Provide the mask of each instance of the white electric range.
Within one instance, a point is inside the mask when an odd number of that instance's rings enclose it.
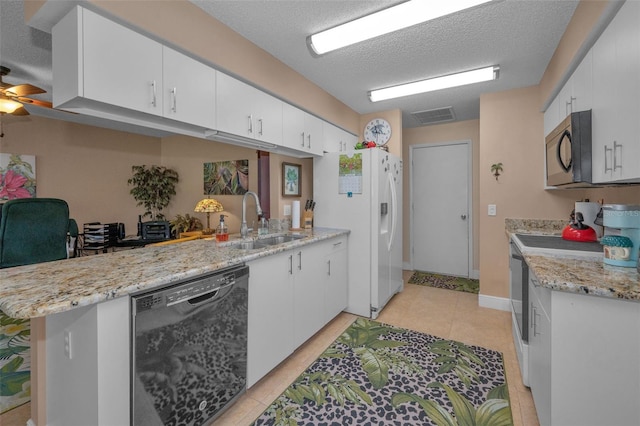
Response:
[[[524,384],[529,387],[528,360],[529,302],[529,268],[523,254],[540,255],[556,255],[598,259],[603,257],[603,249],[599,242],[581,242],[564,240],[561,236],[529,234],[512,234],[510,245],[510,299],[512,311],[512,329],[516,351]]]

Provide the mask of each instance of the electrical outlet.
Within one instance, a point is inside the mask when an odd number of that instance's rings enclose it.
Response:
[[[69,330],[65,330],[64,333],[64,351],[65,355],[68,359],[72,359],[71,335],[71,333]]]
[[[291,214],[291,205],[287,204],[288,205],[284,205],[284,216],[290,216]]]
[[[497,208],[495,204],[489,204],[488,207],[488,215],[491,216],[496,216],[497,214]]]

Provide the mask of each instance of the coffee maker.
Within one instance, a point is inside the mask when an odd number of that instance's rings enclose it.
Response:
[[[618,266],[633,267],[638,267],[638,262],[640,239],[640,205],[611,204],[603,206],[603,225],[605,229],[603,240],[608,236],[619,236],[620,240],[631,241],[631,247],[625,251],[618,251],[618,253],[625,253],[621,256],[607,256],[607,248],[605,244],[605,252],[604,263]]]

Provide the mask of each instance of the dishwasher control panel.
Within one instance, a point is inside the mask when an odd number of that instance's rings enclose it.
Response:
[[[236,277],[243,273],[247,267],[223,272],[216,272],[212,274],[202,276],[186,281],[180,282],[144,295],[134,297],[135,314],[145,311],[169,306],[219,290],[219,289],[231,286],[235,283]]]

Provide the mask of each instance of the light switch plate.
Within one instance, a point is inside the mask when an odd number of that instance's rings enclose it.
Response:
[[[491,216],[496,216],[497,214],[497,208],[495,204],[489,204],[488,207],[488,215]]]
[[[289,204],[285,205],[284,206],[284,215],[286,216],[290,216],[291,214],[291,205],[287,205]]]

